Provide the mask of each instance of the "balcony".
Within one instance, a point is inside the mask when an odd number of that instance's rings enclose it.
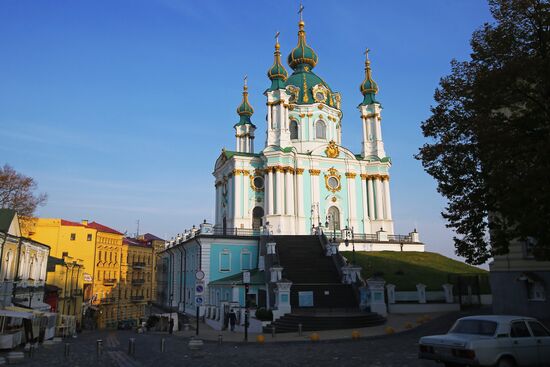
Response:
[[[100,300],[100,304],[111,304],[115,302],[115,298],[113,297],[105,297],[107,298],[103,298]]]
[[[103,285],[108,286],[112,286],[116,284],[117,282],[117,280],[115,279],[104,279],[103,281]]]
[[[135,286],[140,286],[144,284],[145,283],[145,279],[132,279],[131,284]]]
[[[137,302],[144,301],[144,297],[143,295],[139,295],[137,296],[131,296],[131,298],[130,298],[132,302]]]
[[[146,263],[144,262],[133,262],[132,267],[132,268],[137,270],[144,269],[145,269],[146,265]]]

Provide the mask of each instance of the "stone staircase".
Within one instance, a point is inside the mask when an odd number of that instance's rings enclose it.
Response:
[[[276,327],[276,332],[289,332],[298,330],[298,324],[302,324],[302,331],[336,329],[365,327],[379,325],[385,322],[385,318],[373,313],[361,312],[358,307],[359,302],[351,285],[341,283],[340,275],[332,257],[325,256],[325,252],[318,236],[311,236],[300,235],[296,236],[273,236],[272,240],[276,243],[277,252],[280,264],[283,268],[282,277],[293,282],[290,295],[290,302],[292,309],[292,314],[287,314],[264,328],[264,332],[272,332],[272,325]],[[300,304],[299,292],[311,292],[313,299],[313,307],[306,307]]]

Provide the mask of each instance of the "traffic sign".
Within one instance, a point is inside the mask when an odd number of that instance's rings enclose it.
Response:
[[[196,306],[197,305],[201,305],[203,302],[203,297],[199,296],[198,295],[195,299]]]
[[[195,288],[195,293],[198,297],[198,295],[202,295],[204,292],[204,285],[202,284],[197,284]]]
[[[198,270],[195,275],[197,280],[203,280],[205,276],[205,274],[202,270]]]

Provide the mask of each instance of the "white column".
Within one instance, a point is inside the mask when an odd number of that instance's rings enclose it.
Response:
[[[350,226],[357,228],[356,219],[357,208],[356,207],[356,192],[355,181],[356,173],[346,174],[347,185],[348,193],[348,215]]]
[[[268,181],[267,179],[268,187],[268,193],[266,199],[268,204],[267,213],[267,214],[271,215],[274,214],[274,182],[273,171],[269,166],[268,168]]]
[[[248,201],[249,193],[249,177],[247,173],[243,171],[242,176],[242,201],[243,205],[242,214],[242,218],[248,218],[249,208],[248,209],[249,203],[249,199]],[[251,222],[250,225],[251,227]]]
[[[283,205],[283,197],[284,193],[283,190],[284,184],[281,169],[282,168],[278,167],[276,169],[276,193],[275,197],[276,203],[275,210],[275,214],[284,214]]]
[[[383,181],[384,191],[385,196],[384,196],[385,219],[390,220],[392,219],[391,206],[390,192],[389,183],[389,177],[385,177]]]
[[[235,170],[234,173],[234,186],[235,196],[234,205],[235,203],[234,212],[234,217],[235,219],[241,217],[242,217],[241,212],[241,195],[242,187],[241,174],[239,170]]]
[[[363,216],[363,229],[364,233],[368,233],[370,228],[368,221],[369,220],[368,215],[368,206],[367,191],[366,187],[367,183],[366,179],[366,175],[362,174],[361,177],[360,184],[361,182],[361,189]]]
[[[315,172],[311,173],[310,169],[311,184],[312,200],[312,204],[315,204],[320,206],[319,196],[320,196],[319,191],[320,190],[319,185],[319,173]],[[316,227],[319,224],[321,212],[320,214],[320,207],[319,208],[319,212],[314,214],[314,223]],[[319,170],[315,170],[313,171],[317,171]]]
[[[233,176],[232,174],[228,177],[227,188],[228,192],[227,196],[228,200],[227,209],[227,213],[228,219],[230,223],[228,223],[228,227],[230,227],[234,222],[234,198],[233,185],[234,187],[233,180]]]
[[[294,215],[294,194],[293,179],[293,175],[289,168],[284,172],[285,178],[285,187],[286,203],[285,207],[286,211],[285,213],[288,215]]]
[[[220,211],[220,200],[219,189],[220,187],[217,182],[219,181],[216,178],[215,189],[215,225],[218,225],[219,223]]]
[[[380,178],[376,177],[374,181],[375,185],[376,195],[375,193],[376,199],[376,219],[380,220],[383,219],[383,193],[382,184]]]
[[[372,176],[368,176],[367,180],[368,202],[368,210],[370,219],[372,220],[376,219],[374,205],[374,184]]]
[[[303,187],[303,169],[298,168],[296,174],[297,179],[296,192],[296,197],[295,199],[297,202],[298,217],[304,217],[304,208]]]

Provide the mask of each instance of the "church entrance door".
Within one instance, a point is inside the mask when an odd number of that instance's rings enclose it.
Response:
[[[328,227],[330,231],[339,231],[340,229],[340,214],[339,209],[335,206],[331,206],[328,211],[327,217],[329,225],[329,227]]]
[[[262,207],[255,207],[252,212],[252,218],[253,216],[252,223],[252,228],[255,230],[259,230],[263,224],[263,221],[264,211]]]

